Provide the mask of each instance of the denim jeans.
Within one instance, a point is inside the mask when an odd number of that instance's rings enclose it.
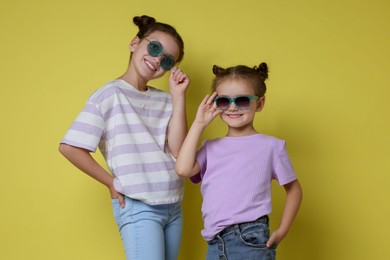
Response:
[[[255,221],[233,225],[226,228],[218,234],[216,235],[214,239],[208,242],[208,249],[206,259],[209,260],[276,260],[276,244],[268,248],[266,246],[269,236],[268,216],[264,216]]]
[[[112,200],[114,216],[120,232],[124,247],[127,260],[177,260],[179,250],[181,241],[182,229],[182,210],[180,202],[171,204],[161,205],[149,205],[137,200],[125,197],[126,204],[124,208],[120,206],[117,199]]]

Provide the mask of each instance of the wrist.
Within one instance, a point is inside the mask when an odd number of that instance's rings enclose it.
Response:
[[[193,128],[193,131],[201,132],[205,129],[207,125],[203,122],[200,122],[194,121],[191,127],[192,130]]]
[[[174,93],[173,91],[171,92],[170,93],[172,100],[173,101],[178,101],[184,99],[185,99],[186,95],[186,93],[181,91],[179,92],[175,91]]]

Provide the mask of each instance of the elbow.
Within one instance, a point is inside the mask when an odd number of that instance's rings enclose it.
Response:
[[[63,156],[66,152],[66,145],[62,143],[61,143],[58,148],[58,150]]]
[[[303,193],[302,188],[298,180],[296,180],[295,182],[294,180],[292,191],[294,195],[297,199],[299,202],[299,204],[301,204],[303,197]]]
[[[303,194],[302,186],[301,186],[299,181],[297,179],[296,184],[296,189],[299,194],[302,200]]]
[[[186,177],[184,173],[182,172],[184,171],[180,171],[176,166],[176,171],[175,169],[176,175],[178,175],[180,177]]]
[[[188,174],[187,173],[183,168],[176,165],[175,170],[176,174],[181,177],[186,178],[184,177],[188,177]]]
[[[65,157],[67,157],[71,152],[72,147],[69,145],[62,143],[59,146],[58,151]]]

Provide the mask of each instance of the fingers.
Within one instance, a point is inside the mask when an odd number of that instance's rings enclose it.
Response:
[[[171,71],[171,75],[170,76],[173,81],[177,84],[179,84],[187,80],[188,81],[189,79],[185,73],[179,68],[178,67],[174,67]]]
[[[282,238],[282,237],[279,236],[277,232],[273,232],[275,233],[272,233],[269,239],[266,244],[266,245],[268,248],[275,244],[275,243],[278,244],[279,244]]]
[[[213,114],[215,118],[217,115],[218,115],[223,113],[224,111],[225,110],[217,109],[217,108],[215,104],[213,106],[214,111]]]
[[[266,248],[267,246],[268,248],[272,246],[274,243],[271,239],[269,239],[266,244]]]
[[[126,207],[125,206],[125,202],[124,195],[123,195],[119,193],[118,192],[118,197],[117,198],[119,203],[122,208]]]
[[[211,105],[214,101],[214,99],[217,94],[215,91],[214,93],[211,94],[213,95],[206,95],[202,101],[202,104],[209,105]]]
[[[217,96],[217,92],[213,92],[209,99],[209,103],[210,105],[213,101],[214,102],[215,97]]]
[[[202,101],[201,104],[207,104],[208,103],[209,95],[206,95]]]

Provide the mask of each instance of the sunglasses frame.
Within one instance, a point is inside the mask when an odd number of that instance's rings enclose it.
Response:
[[[175,66],[176,62],[173,57],[172,55],[164,55],[162,54],[164,49],[162,45],[159,41],[155,40],[150,40],[146,38],[143,38],[149,42],[147,46],[147,51],[150,56],[155,57],[161,56],[160,66],[163,70],[168,71],[172,69]],[[153,52],[153,50],[157,50],[157,53]],[[155,47],[152,46],[154,43]]]
[[[231,103],[235,103],[234,104],[237,108],[237,109],[241,110],[245,110],[249,108],[251,100],[255,99],[259,99],[259,96],[242,95],[242,96],[231,97],[225,96],[216,96],[213,101],[214,101],[217,106],[218,109],[223,110],[228,110],[231,105]],[[248,98],[249,100],[248,106],[246,107],[242,107],[238,105],[237,106],[236,100],[239,98]],[[218,98],[219,99],[225,99],[229,100],[229,103],[226,108],[222,108],[217,105]]]

